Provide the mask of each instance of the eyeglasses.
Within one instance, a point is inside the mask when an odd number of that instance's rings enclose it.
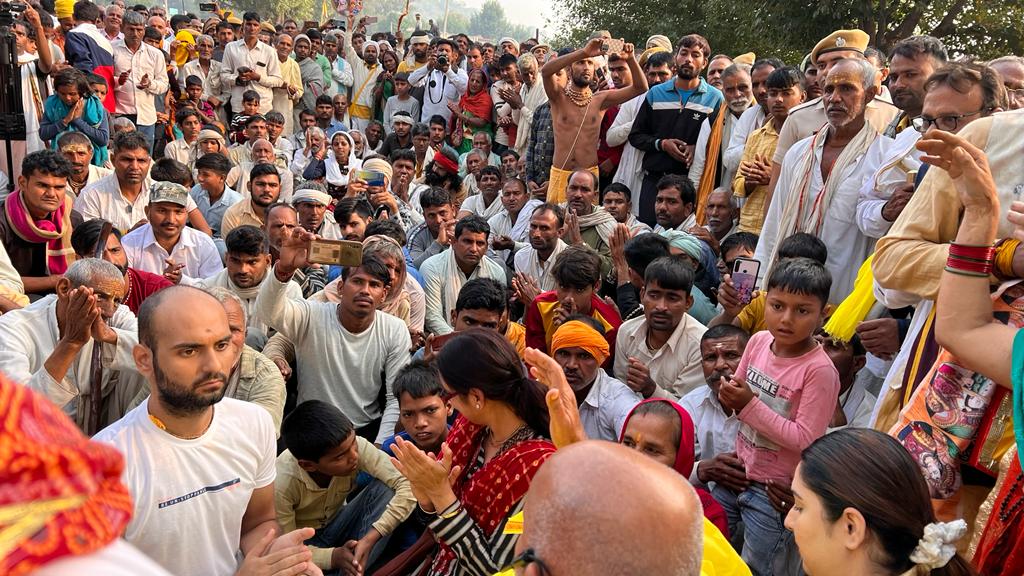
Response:
[[[536,564],[539,568],[542,576],[549,574],[549,570],[543,562],[532,548],[528,548],[513,559],[503,570],[504,571],[524,568],[530,564]]]
[[[954,132],[961,126],[960,121],[964,118],[980,115],[988,110],[986,108],[975,112],[957,115],[946,115],[933,118],[922,115],[912,119],[912,124],[915,129],[922,134],[926,132],[934,126],[938,129],[949,132]]]

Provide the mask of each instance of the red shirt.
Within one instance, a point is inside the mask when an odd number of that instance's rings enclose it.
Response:
[[[126,275],[129,285],[129,290],[124,303],[133,313],[137,314],[142,303],[147,297],[165,288],[172,286],[174,284],[162,276],[128,267]]]

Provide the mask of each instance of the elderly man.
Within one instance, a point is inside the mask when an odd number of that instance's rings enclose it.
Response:
[[[875,69],[866,60],[849,58],[837,62],[826,75],[822,100],[829,121],[819,132],[798,142],[786,154],[774,196],[767,213],[755,256],[762,264],[763,275],[773,267],[779,242],[795,233],[804,231],[818,236],[830,247],[826,267],[832,275],[830,302],[840,303],[852,290],[860,265],[873,251],[876,238],[881,236],[871,228],[855,223],[852,218],[863,182],[870,174],[865,159],[867,151],[879,134],[865,116],[868,105],[875,97]]]
[[[347,94],[353,83],[353,78],[352,69],[340,54],[343,47],[339,45],[341,38],[338,34],[331,32],[324,35],[323,40],[324,55],[331,66],[331,77],[327,90],[329,95],[334,96],[338,94]]]
[[[534,111],[549,100],[539,75],[539,64],[535,49],[534,53],[521,55],[518,62],[520,75],[522,82],[520,93],[516,95],[510,95],[506,100],[507,104],[513,109],[512,119],[516,126],[516,136],[513,149],[521,156],[525,156],[529,142]]]
[[[633,82],[629,86],[593,93],[590,85],[596,76],[596,57],[603,55],[604,39],[596,38],[589,41],[585,47],[550,61],[541,70],[544,88],[550,104],[554,130],[554,153],[547,194],[548,202],[561,202],[566,199],[565,192],[573,170],[591,171],[596,180],[599,176],[597,152],[602,121],[607,110],[620,105],[647,90],[647,83],[634,56],[632,44],[625,44],[621,55],[627,62]],[[564,69],[570,70],[568,82],[564,87],[557,82],[554,75]]]
[[[207,235],[186,226],[186,206],[191,200],[189,192],[184,186],[168,182],[157,182],[151,187],[144,215],[147,221],[123,237],[122,243],[131,266],[155,274],[161,274],[175,284],[182,282],[189,284],[217,273],[223,268],[219,252],[213,240]]]
[[[73,200],[87,186],[110,174],[112,170],[108,168],[92,165],[94,150],[91,140],[82,132],[68,131],[60,135],[57,139],[57,148],[61,155],[71,163],[71,172],[67,180],[66,194]]]
[[[329,208],[333,200],[320,185],[314,182],[305,182],[295,194],[292,200],[292,204],[297,212],[299,225],[306,230],[312,232],[325,239],[334,240],[340,240],[344,239],[341,229]]]
[[[226,289],[239,298],[242,303],[246,319],[245,344],[261,351],[271,333],[269,328],[262,319],[256,316],[255,311],[256,298],[262,284],[269,276],[271,262],[269,241],[265,233],[259,228],[247,224],[236,228],[226,235],[225,242],[226,247],[225,270],[198,283],[203,287],[220,287]],[[285,298],[302,299],[301,290],[294,282],[289,284],[285,292]]]
[[[604,326],[595,319],[581,315],[575,317],[571,316],[555,330],[551,340],[550,354],[561,367],[579,407],[581,423],[588,438],[617,442],[621,436],[623,427],[630,411],[644,398],[621,381],[608,375],[601,367],[609,357],[609,346],[603,335]]]
[[[247,190],[252,169],[257,165],[266,164],[273,165],[277,170],[280,177],[280,191],[279,200],[286,202],[291,201],[294,193],[295,179],[294,175],[287,167],[280,165],[284,162],[280,159],[279,151],[265,138],[258,138],[245,145],[251,147],[249,159],[240,158],[239,164],[231,168],[227,176],[227,182],[232,188],[242,191]]]
[[[282,81],[279,58],[274,48],[258,41],[261,23],[259,15],[255,12],[246,12],[243,16],[242,39],[232,42],[225,48],[222,63],[221,79],[225,88],[230,86],[232,104],[243,102],[243,93],[247,90],[255,90],[260,96],[260,113],[265,114],[272,109],[273,101],[272,89],[281,85]]]
[[[273,110],[283,115],[284,120],[283,133],[290,134],[294,133],[295,117],[295,109],[303,102],[304,84],[299,63],[289,57],[295,45],[292,37],[286,34],[280,34],[274,44],[281,71],[282,83],[273,89]]]
[[[57,283],[56,292],[24,308],[0,316],[0,365],[7,375],[42,394],[70,415],[87,434],[93,434],[122,416],[130,401],[142,384],[134,370],[132,350],[138,344],[136,318],[121,302],[125,296],[125,284],[120,269],[103,260],[90,258],[78,261],[71,265]],[[102,349],[97,363],[92,361],[97,341]],[[102,399],[93,392],[97,383],[102,391]]]
[[[705,119],[701,126],[695,149],[693,161],[689,169],[689,178],[697,193],[696,221],[702,225],[705,221],[703,202],[711,190],[725,183],[731,183],[738,165],[727,165],[724,161],[724,156],[733,131],[744,113],[751,105],[753,100],[751,77],[745,66],[734,64],[724,70],[721,75],[722,88],[728,113],[716,116],[713,124],[710,117]]]
[[[122,20],[124,13],[124,9],[116,4],[111,4],[105,8],[103,20],[103,32],[108,41],[112,42],[123,39],[123,34],[121,30]]]
[[[295,61],[299,67],[302,93],[301,99],[297,101],[294,109],[297,123],[302,126],[301,114],[308,112],[312,114],[316,110],[317,102],[322,96],[326,96],[326,83],[323,72],[311,51],[311,40],[304,34],[299,34],[293,39]],[[278,46],[278,54],[280,59],[280,52],[285,48]]]
[[[596,205],[598,197],[598,176],[587,170],[577,170],[570,175],[565,193],[566,201],[563,207],[566,211],[566,231],[562,238],[570,245],[586,245],[595,250],[600,256],[602,274],[607,274],[611,268],[611,254],[608,241],[617,223],[612,215],[602,207]]]
[[[202,79],[203,83],[203,96],[214,108],[218,115],[223,115],[223,120],[227,120],[223,107],[226,97],[224,92],[222,80],[222,63],[213,59],[213,55],[216,42],[212,36],[205,34],[196,37],[196,49],[198,53],[198,57],[185,63],[181,70],[179,82],[184,89],[186,77],[194,75]]]
[[[754,100],[754,104],[747,109],[735,123],[729,139],[722,142],[722,160],[725,166],[735,172],[740,162],[745,144],[751,133],[764,125],[768,116],[772,114],[767,107],[767,79],[775,70],[785,67],[780,60],[773,58],[766,58],[755,61],[750,70],[751,84]]]

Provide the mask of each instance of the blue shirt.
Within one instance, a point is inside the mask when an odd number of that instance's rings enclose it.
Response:
[[[212,230],[214,238],[221,238],[221,228],[222,220],[227,209],[243,199],[241,195],[225,185],[225,191],[216,202],[211,203],[209,193],[197,183],[190,192],[190,195]]]

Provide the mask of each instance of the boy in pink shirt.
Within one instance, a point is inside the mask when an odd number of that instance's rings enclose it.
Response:
[[[732,380],[723,379],[718,396],[722,406],[737,413],[742,424],[737,439],[737,456],[743,462],[750,486],[739,494],[717,485],[712,494],[725,508],[730,520],[730,531],[740,519],[746,525],[742,556],[755,575],[771,575],[774,558],[785,555],[783,549],[792,540],[784,538],[783,517],[771,506],[766,487],[773,482],[789,487],[802,450],[824,434],[837,405],[840,381],[835,365],[813,336],[821,324],[831,285],[830,273],[819,263],[806,257],[779,261],[768,276],[765,318],[768,330],[752,335]]]

